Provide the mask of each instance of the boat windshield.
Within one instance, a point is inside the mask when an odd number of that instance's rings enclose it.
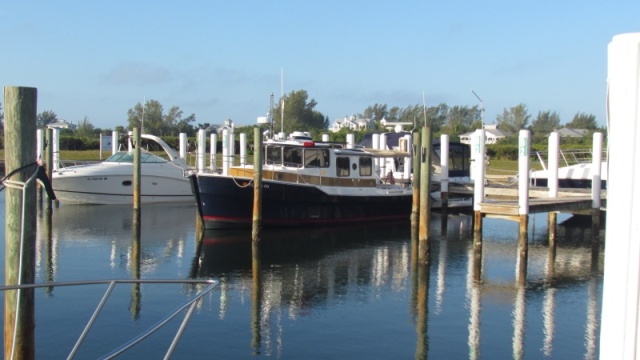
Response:
[[[105,160],[105,162],[133,163],[133,152],[126,152],[125,151],[114,154]],[[145,152],[141,152],[140,159],[140,163],[165,163],[168,161],[164,159],[151,153]]]

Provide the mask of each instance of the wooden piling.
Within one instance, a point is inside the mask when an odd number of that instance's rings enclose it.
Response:
[[[261,219],[262,197],[262,135],[259,127],[255,127],[254,132],[254,191],[252,231],[252,241],[259,241],[261,234]]]
[[[420,173],[420,203],[419,226],[419,237],[422,250],[419,252],[424,262],[429,262],[430,251],[429,246],[430,221],[431,199],[430,195],[431,175],[431,131],[430,127],[426,126],[422,128],[421,162]]]
[[[141,155],[141,143],[140,128],[137,127],[133,129],[133,143],[134,147],[133,152],[133,205],[134,211],[139,211],[140,207],[141,199],[141,165],[140,161]]]
[[[417,230],[419,221],[420,187],[420,175],[421,153],[420,154],[421,146],[421,140],[419,131],[418,132],[413,133],[413,144],[412,148],[413,154],[413,163],[412,196],[412,205],[411,222],[413,227]]]
[[[5,198],[5,285],[34,284],[35,276],[36,209],[37,192],[36,181],[31,181],[23,190],[7,186]],[[23,167],[27,167],[11,176],[9,180],[25,183],[36,170],[36,166],[26,166],[36,161],[36,145],[37,89],[26,87],[4,87],[5,174],[8,174]],[[35,340],[34,289],[29,289],[5,291],[4,326],[4,359],[35,359]]]

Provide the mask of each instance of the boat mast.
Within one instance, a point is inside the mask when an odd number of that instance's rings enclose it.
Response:
[[[284,94],[283,75],[283,68],[281,68],[281,134],[284,134]]]

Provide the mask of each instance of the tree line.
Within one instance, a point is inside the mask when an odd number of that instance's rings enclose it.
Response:
[[[380,124],[381,119],[394,122],[409,122],[418,127],[429,125],[435,137],[447,133],[454,142],[460,135],[471,132],[485,124],[494,123],[507,137],[506,142],[517,141],[519,129],[529,129],[534,143],[544,141],[549,133],[562,127],[559,115],[554,111],[540,111],[534,118],[523,103],[504,110],[492,121],[487,121],[478,105],[470,106],[459,105],[451,106],[444,103],[427,107],[420,104],[401,107],[377,103],[367,107],[360,113],[356,114],[357,118],[371,119],[373,125],[369,130],[355,131],[357,139],[366,133],[384,131]],[[186,116],[178,106],[171,106],[167,112],[158,100],[148,100],[143,104],[139,102],[127,111],[127,125],[108,129],[96,128],[86,116],[76,124],[76,131],[62,130],[62,135],[70,135],[89,138],[114,130],[123,133],[140,126],[143,132],[161,136],[176,136],[182,132],[193,138],[199,129],[210,129],[211,123],[196,123],[196,114]],[[331,124],[328,117],[316,109],[318,103],[308,95],[307,90],[296,90],[286,94],[275,103],[269,113],[275,133],[283,129],[286,134],[298,130],[310,131],[316,139],[322,133],[326,133]],[[590,131],[607,131],[599,128],[595,115],[577,112],[571,121],[565,124],[566,128],[586,129]],[[59,120],[55,112],[48,110],[37,115],[37,127],[42,128]],[[236,131],[252,135],[254,124],[242,127],[236,127]],[[337,141],[343,141],[347,132],[355,132],[344,130],[332,136]],[[0,121],[4,118],[0,102]]]

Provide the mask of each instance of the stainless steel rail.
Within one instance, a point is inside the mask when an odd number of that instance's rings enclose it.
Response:
[[[193,297],[178,307],[161,319],[155,324],[134,338],[100,358],[103,359],[111,359],[123,353],[137,344],[155,332],[185,309],[189,308],[183,320],[164,357],[166,360],[170,357],[187,325],[198,302],[203,296],[210,292],[218,286],[219,282],[215,280],[147,280],[124,279],[120,280],[94,280],[52,283],[29,284],[0,286],[0,291],[13,290],[57,287],[86,285],[107,284],[109,285],[102,298],[79,337],[67,358],[72,360],[108,299],[112,291],[117,284],[195,284],[209,285]]]

